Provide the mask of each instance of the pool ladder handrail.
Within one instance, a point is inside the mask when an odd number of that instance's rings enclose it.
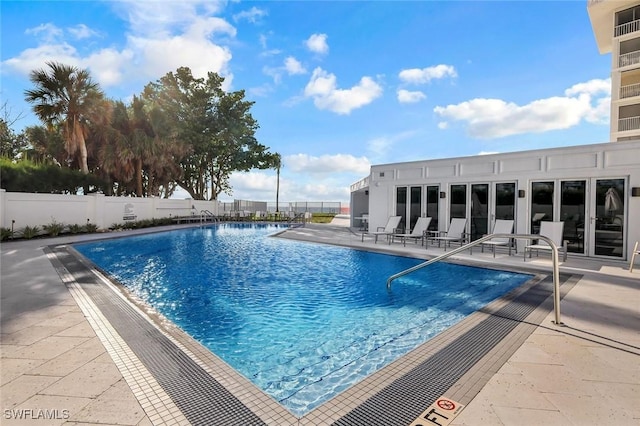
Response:
[[[554,299],[554,304],[555,324],[562,325],[560,314],[559,261],[559,254],[557,245],[549,238],[545,236],[537,234],[489,234],[480,238],[420,264],[390,276],[387,280],[387,289],[390,289],[391,283],[394,280],[405,275],[449,257],[495,238],[525,239],[530,240],[543,240],[550,246],[552,251],[553,271]]]
[[[217,220],[216,216],[210,211],[206,209],[200,211],[200,217],[201,225],[205,222],[206,222],[210,221],[209,220],[210,217],[212,221],[216,222]]]

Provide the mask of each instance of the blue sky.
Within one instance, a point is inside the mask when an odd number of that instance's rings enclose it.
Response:
[[[228,90],[246,90],[246,98],[256,102],[251,112],[260,124],[257,140],[282,155],[280,201],[349,201],[349,185],[368,175],[371,164],[378,164],[604,142],[609,141],[610,55],[599,55],[588,16],[586,0],[564,1],[268,1],[4,1],[0,2],[1,28],[1,97],[13,117],[24,116],[14,126],[14,131],[36,123],[23,92],[32,87],[27,77],[31,70],[45,67],[45,61],[57,61],[87,69],[109,97],[128,102],[134,94],[139,94],[146,84],[181,66],[189,66],[197,77],[211,70],[224,76]],[[233,195],[219,198],[275,201],[275,171],[256,171],[232,175]]]

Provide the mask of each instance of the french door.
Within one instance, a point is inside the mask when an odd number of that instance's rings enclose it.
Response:
[[[424,187],[420,186],[401,186],[396,188],[396,207],[395,214],[402,217],[400,227],[406,229],[406,233],[412,230],[419,217],[424,216],[432,217],[428,230],[438,230],[439,202],[440,187],[437,185],[428,185]]]
[[[625,193],[626,183],[624,178],[615,178],[611,179],[590,179],[593,190],[590,202],[589,231],[590,255],[595,256],[624,257],[626,244],[625,237],[626,216]]]
[[[402,218],[399,226],[409,232],[414,226],[421,214],[422,210],[422,186],[413,186],[409,187],[396,187],[396,215]]]
[[[456,185],[451,185],[451,195],[450,214],[452,218],[469,218],[468,225],[471,242],[491,232],[494,221],[498,219],[515,220],[515,212],[516,186],[515,182],[499,182],[497,183],[479,183]]]
[[[586,179],[531,182],[530,232],[534,234],[539,233],[540,221],[564,221],[563,241],[567,241],[568,252],[593,256],[625,257],[625,241],[626,209],[625,204],[626,182],[624,178],[593,178]]]

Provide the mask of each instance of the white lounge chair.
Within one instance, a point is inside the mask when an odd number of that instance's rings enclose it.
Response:
[[[440,244],[443,240],[445,244],[444,249],[446,250],[447,246],[447,242],[450,245],[451,242],[460,242],[461,244],[465,241],[466,237],[466,233],[465,231],[467,220],[466,218],[452,218],[448,231],[444,232],[445,235],[440,235],[429,238],[433,241],[438,241],[438,247],[440,247]]]
[[[497,219],[495,222],[492,234],[512,234],[514,225],[514,220]],[[493,257],[495,257],[495,250],[496,246],[508,246],[509,252],[509,256],[511,256],[512,246],[511,238],[495,238],[481,244],[481,251],[484,252],[484,246],[487,245],[492,247]]]
[[[558,252],[563,252],[563,261],[566,261],[567,255],[567,241],[563,241],[564,222],[560,221],[559,222],[543,221],[540,224],[540,230],[539,234],[544,236],[552,240],[558,248]],[[544,240],[538,240],[537,244],[529,244],[524,247],[524,259],[526,262],[526,255],[528,251],[531,258],[531,252],[535,249],[537,256],[540,250],[551,252],[551,247]]]
[[[416,222],[413,229],[410,233],[405,233],[393,234],[391,237],[391,242],[395,242],[394,241],[396,237],[401,239],[405,247],[406,245],[406,238],[414,239],[416,244],[419,238],[421,241],[422,245],[424,245],[425,232],[426,232],[432,219],[431,217],[419,217]]]
[[[378,236],[385,235],[389,239],[391,235],[398,231],[397,230],[399,224],[402,218],[401,216],[391,216],[388,220],[386,225],[383,227],[378,227],[376,231],[362,232],[362,241],[364,241],[365,234],[366,235],[375,237],[375,242],[377,244]]]
[[[633,272],[634,263],[636,256],[640,254],[639,246],[639,242],[637,241],[636,241],[632,252],[629,269],[629,272]]]

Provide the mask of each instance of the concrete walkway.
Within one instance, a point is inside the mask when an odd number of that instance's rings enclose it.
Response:
[[[456,425],[598,425],[602,424],[640,425],[640,267],[630,274],[627,263],[611,261],[601,262],[571,257],[561,266],[562,271],[584,275],[561,303],[563,327],[555,326],[552,313],[489,381],[452,422]],[[54,425],[90,424],[143,425],[151,422],[69,291],[43,251],[44,245],[63,244],[97,238],[98,234],[51,239],[3,243],[1,247],[1,265],[0,346],[1,354],[0,403],[3,425],[23,424]],[[383,240],[376,244],[369,238],[362,242],[360,234],[341,222],[327,225],[311,225],[284,232],[283,237],[378,250],[403,255],[412,255],[424,258],[442,253],[442,249],[421,247],[412,243],[387,245]],[[522,268],[523,258],[499,253],[494,260],[491,254],[477,251],[472,255],[458,255],[456,259]],[[547,257],[526,261],[526,266],[548,272],[551,264]]]

